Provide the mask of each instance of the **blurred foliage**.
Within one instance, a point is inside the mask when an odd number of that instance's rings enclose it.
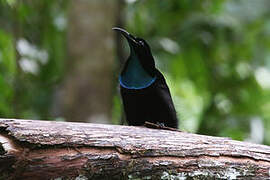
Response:
[[[180,121],[180,129],[210,135],[227,136],[240,140],[248,140],[259,143],[270,144],[270,26],[270,0],[224,0],[216,1],[204,0],[173,0],[169,1],[159,0],[126,0],[125,15],[125,20],[128,31],[147,40],[152,48],[158,68],[164,73],[171,90]],[[60,0],[56,1],[12,0],[0,0],[0,117],[10,117],[40,119],[50,119],[50,109],[56,85],[61,81],[64,75],[67,14],[68,1]],[[119,98],[114,97],[113,123],[121,118],[121,103]]]
[[[53,88],[61,79],[64,70],[65,42],[65,23],[66,19],[65,14],[66,1],[38,1],[30,0],[26,1],[12,0],[5,1],[1,0],[0,3],[0,85],[1,89],[0,100],[0,117],[10,117],[39,119],[41,118],[50,119],[49,113],[52,97]]]

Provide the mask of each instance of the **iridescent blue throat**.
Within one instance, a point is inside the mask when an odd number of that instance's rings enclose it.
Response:
[[[127,69],[126,69],[124,74],[122,74],[119,78],[120,85],[125,88],[130,89],[142,89],[148,87],[154,83],[156,79],[156,77],[153,77],[148,74],[143,68],[141,64],[136,56],[132,56],[129,58],[131,58],[128,63]]]

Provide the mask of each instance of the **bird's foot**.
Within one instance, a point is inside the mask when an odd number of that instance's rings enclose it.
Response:
[[[156,129],[161,129],[175,131],[181,132],[180,130],[173,128],[167,127],[163,124],[165,123],[158,123],[160,122],[154,123],[153,123],[146,121],[144,125],[146,127]]]
[[[160,122],[155,123],[160,127],[162,128],[166,127],[164,123]]]

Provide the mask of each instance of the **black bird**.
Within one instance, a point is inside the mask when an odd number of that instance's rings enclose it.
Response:
[[[112,29],[121,33],[127,40],[130,47],[130,55],[124,66],[124,67],[119,77],[120,86],[120,90],[124,107],[126,118],[129,125],[139,126],[144,124],[145,120],[146,121],[167,126],[167,127],[178,128],[178,120],[177,120],[175,108],[173,104],[169,89],[167,85],[164,77],[160,71],[156,69],[154,59],[151,52],[150,48],[146,41],[141,38],[136,37],[132,35],[125,30],[120,28],[116,27]]]

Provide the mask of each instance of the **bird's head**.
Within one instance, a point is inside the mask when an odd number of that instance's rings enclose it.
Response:
[[[138,59],[143,67],[149,74],[149,75],[154,76],[155,63],[151,51],[150,47],[147,42],[143,39],[132,35],[122,28],[114,27],[113,30],[115,30],[119,32],[127,39],[130,49],[130,56],[137,56],[138,58]]]
[[[144,39],[137,37],[136,37],[132,35],[122,28],[114,27],[113,30],[115,30],[119,32],[127,39],[130,49],[130,56],[127,62],[126,63],[121,75],[126,81],[125,83],[135,87],[144,86],[151,81],[152,83],[155,78],[155,64],[154,59],[152,55],[150,47]]]

